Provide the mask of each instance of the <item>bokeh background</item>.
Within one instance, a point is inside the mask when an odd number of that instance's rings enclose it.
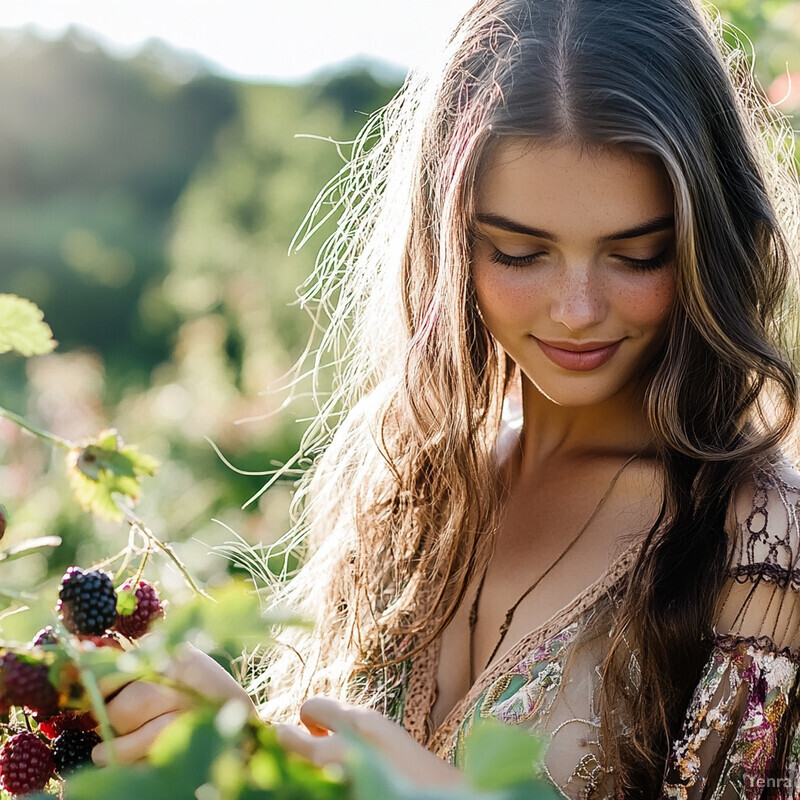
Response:
[[[336,16],[297,2],[301,22],[276,27],[268,3],[251,5],[254,14],[228,13],[243,45],[262,26],[265,50],[289,42],[288,54],[274,53],[271,62],[240,61],[221,52],[191,53],[156,38],[137,44],[147,25],[139,13],[136,36],[125,42],[77,25],[37,21],[33,11],[61,3],[16,3],[13,11],[0,4],[0,291],[26,296],[40,305],[60,344],[55,354],[26,360],[9,355],[0,358],[0,404],[69,439],[79,439],[111,426],[163,462],[158,477],[146,480],[141,514],[161,538],[173,541],[196,578],[212,582],[232,567],[211,549],[237,533],[250,543],[270,542],[286,530],[291,481],[285,478],[249,504],[265,482],[267,472],[292,458],[312,408],[301,382],[294,402],[286,406],[288,373],[309,339],[311,318],[293,303],[327,231],[322,229],[305,249],[289,254],[289,245],[313,198],[343,162],[331,140],[350,141],[369,113],[389,101],[421,44],[434,45],[467,2],[443,3],[443,19],[428,23],[424,4],[407,4],[376,14],[385,4],[372,2],[368,25],[353,38],[353,13]],[[120,548],[121,527],[94,521],[71,498],[60,455],[0,419],[0,497],[10,515],[9,541],[56,533],[65,543],[51,555],[24,559],[2,578],[9,589],[33,586],[76,562],[86,567]],[[724,0],[720,10],[758,54],[755,67],[764,90],[788,114],[800,114],[800,3],[780,0]],[[399,38],[402,22],[410,34],[408,50],[389,48],[393,31]],[[239,470],[235,472],[216,455],[209,438]],[[158,578],[170,586],[180,580],[167,568]],[[106,5],[130,10],[149,5],[122,2]],[[172,8],[168,0],[158,5],[164,15]],[[340,49],[320,45],[342,41]],[[318,63],[335,56],[342,63]]]

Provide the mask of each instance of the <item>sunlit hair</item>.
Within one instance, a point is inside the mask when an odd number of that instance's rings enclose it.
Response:
[[[268,716],[289,717],[309,692],[330,692],[388,710],[399,661],[429,644],[451,620],[471,579],[487,562],[502,496],[493,450],[515,368],[481,322],[469,274],[475,192],[487,154],[507,137],[523,136],[657,156],[670,176],[675,198],[677,301],[665,350],[645,379],[647,410],[666,473],[663,508],[634,569],[637,590],[624,595],[604,673],[602,705],[604,747],[621,791],[649,797],[659,785],[669,747],[708,652],[708,633],[727,555],[724,523],[733,490],[758,464],[776,459],[793,432],[797,388],[790,347],[797,339],[793,309],[798,198],[789,128],[760,97],[743,55],[724,46],[719,25],[689,0],[484,0],[464,16],[445,53],[441,71],[411,76],[395,100],[364,128],[349,163],[317,200],[303,230],[309,234],[325,215],[340,215],[336,232],[324,245],[304,297],[326,331],[312,368],[338,367],[334,388],[304,440],[304,454],[321,454],[297,495],[298,523],[282,544],[308,546],[309,560],[278,597],[318,624],[312,633],[284,632],[285,645],[269,658]],[[642,678],[636,697],[624,691],[622,632],[637,649]],[[615,736],[614,706],[630,722],[629,736]]]

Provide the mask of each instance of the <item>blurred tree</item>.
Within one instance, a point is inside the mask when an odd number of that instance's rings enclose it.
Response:
[[[220,125],[235,114],[234,90],[230,82],[202,73],[181,82],[160,68],[149,50],[130,60],[116,60],[81,35],[71,31],[60,40],[45,43],[29,35],[0,37],[0,250],[4,289],[28,296],[43,307],[65,349],[79,345],[94,348],[103,355],[112,374],[124,374],[121,382],[130,384],[134,376],[145,381],[151,368],[169,354],[164,337],[151,336],[139,323],[136,300],[148,283],[161,277],[164,267],[163,249],[171,209],[196,166],[208,150]]]

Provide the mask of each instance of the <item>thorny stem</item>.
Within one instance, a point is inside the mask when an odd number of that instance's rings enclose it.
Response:
[[[70,450],[77,446],[73,443],[44,430],[36,426],[23,417],[7,409],[0,407],[0,416],[5,418],[31,433],[39,438],[64,449]]]
[[[160,549],[176,567],[189,587],[196,593],[210,600],[213,599],[197,585],[182,562],[169,544],[163,542],[156,537],[149,528],[124,505],[115,498],[115,503],[122,512],[131,526],[131,533],[135,529],[141,533],[147,544],[144,561],[149,553],[154,547]],[[66,450],[71,450],[75,448],[76,444],[53,434],[36,426],[23,417],[7,409],[0,407],[0,415],[41,439]],[[113,563],[120,557],[124,556],[123,569],[130,563],[130,555],[134,548],[132,536],[127,549],[103,563],[109,564]],[[141,567],[138,575],[141,577]]]
[[[146,540],[149,545],[162,551],[178,570],[186,583],[193,592],[209,600],[214,599],[197,585],[186,567],[169,544],[158,539],[148,526],[134,514],[132,510],[115,498],[115,503],[130,525],[138,530]]]

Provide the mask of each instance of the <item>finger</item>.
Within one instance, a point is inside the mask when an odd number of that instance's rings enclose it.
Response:
[[[115,733],[121,736],[128,734],[143,726],[150,720],[158,718],[167,713],[182,710],[191,706],[191,700],[185,693],[160,684],[142,681],[137,681],[128,685],[106,704],[109,721]]]
[[[135,680],[129,675],[124,675],[120,673],[114,673],[103,676],[98,679],[98,687],[104,700],[108,701]]]
[[[254,709],[251,699],[238,681],[218,663],[207,654],[188,643],[184,643],[178,651],[165,673],[167,677],[208,698],[220,700],[234,699],[240,700]]]
[[[339,736],[313,736],[294,726],[288,725],[276,725],[276,733],[279,743],[287,750],[301,756],[317,766],[343,765],[346,759],[346,747]]]
[[[390,735],[392,730],[398,726],[383,717],[376,711],[346,703],[325,696],[317,696],[309,699],[300,708],[300,719],[313,735],[321,735],[317,731],[324,733],[341,731],[344,727],[351,730],[363,737],[372,740],[383,739]]]
[[[113,744],[114,755],[119,763],[128,764],[138,761],[146,757],[158,735],[172,722],[180,715],[176,710],[155,718],[128,734],[114,739]],[[92,755],[92,761],[99,766],[108,764],[109,748],[108,743],[100,743],[93,748]]]

